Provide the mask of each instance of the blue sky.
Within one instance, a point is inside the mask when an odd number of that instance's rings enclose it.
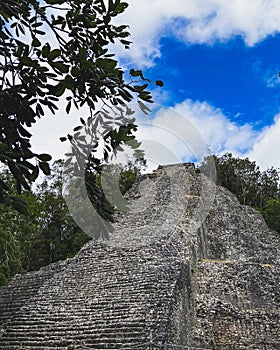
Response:
[[[248,156],[263,168],[270,166],[280,166],[280,158],[278,154],[280,147],[280,116],[279,112],[280,84],[278,73],[280,69],[280,2],[276,0],[234,0],[230,1],[218,0],[153,0],[130,0],[128,10],[118,20],[130,25],[133,44],[129,52],[119,51],[118,55],[125,66],[143,69],[146,76],[152,79],[162,79],[165,84],[163,88],[154,90],[154,100],[167,108],[174,107],[170,111],[171,115],[175,111],[194,124],[213,153],[220,154],[228,151],[239,157]],[[169,118],[156,115],[157,123],[178,133],[179,138],[184,138],[187,145],[191,135],[186,131],[180,130],[180,120]],[[169,144],[167,135],[163,137],[159,130],[158,142],[164,138],[165,145]],[[184,156],[184,150],[179,147],[179,158]],[[177,148],[174,139],[169,147]],[[155,120],[152,114],[151,123]],[[146,138],[149,132],[146,128]]]
[[[240,36],[225,43],[218,43],[213,45],[199,44],[187,45],[172,37],[168,37],[160,39],[161,57],[155,60],[155,66],[150,69],[146,70],[146,74],[154,78],[159,77],[163,79],[170,96],[168,103],[172,104],[181,102],[188,98],[194,100],[206,101],[210,104],[221,108],[228,117],[238,123],[251,122],[258,129],[273,122],[273,116],[279,112],[280,85],[277,84],[280,59],[280,35],[274,37],[270,37],[253,47],[248,48]]]
[[[113,47],[122,66],[128,70],[132,68],[142,69],[145,75],[153,80],[162,79],[165,84],[163,88],[153,89],[154,101],[158,104],[155,111],[150,117],[138,116],[140,126],[138,136],[149,141],[158,142],[159,149],[150,156],[153,163],[171,162],[171,158],[161,159],[164,152],[159,146],[166,146],[170,152],[176,152],[175,160],[193,158],[185,149],[195,150],[202,140],[213,153],[222,154],[229,151],[235,155],[243,157],[248,156],[263,168],[270,166],[280,167],[280,112],[279,108],[280,86],[278,75],[280,68],[280,0],[275,0],[128,0],[129,6],[125,13],[116,18],[116,23],[130,25],[132,46],[130,50]],[[49,148],[57,159],[62,148],[57,139],[72,129],[78,119],[74,115],[67,118],[67,122],[60,115],[60,121],[56,123],[56,130],[50,130],[51,140],[43,137],[51,126],[50,120],[42,120],[34,128],[34,145],[44,151]],[[148,143],[146,148],[157,148]]]

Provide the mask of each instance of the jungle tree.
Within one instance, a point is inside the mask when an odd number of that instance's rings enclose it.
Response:
[[[112,51],[112,45],[118,41],[128,49],[131,42],[128,40],[129,34],[127,25],[113,25],[112,20],[126,9],[128,4],[120,0],[40,0],[1,0],[0,6],[0,161],[6,165],[16,180],[17,193],[21,193],[22,189],[30,189],[30,183],[36,180],[41,170],[47,176],[50,172],[49,162],[52,156],[45,154],[37,154],[32,151],[30,142],[31,134],[29,128],[49,110],[53,115],[57,112],[59,100],[67,99],[67,103],[65,113],[69,113],[72,107],[76,108],[78,116],[80,107],[86,106],[88,110],[88,120],[80,119],[82,124],[75,129],[75,133],[84,125],[91,125],[91,133],[97,134],[97,128],[102,128],[101,138],[105,139],[104,157],[108,159],[108,152],[125,141],[134,139],[133,131],[137,128],[132,118],[122,118],[118,108],[122,108],[135,97],[143,111],[148,111],[143,102],[152,102],[151,95],[146,89],[151,81],[145,78],[140,70],[131,69],[130,74],[132,78],[130,82],[125,82],[123,69],[119,65]],[[25,204],[9,194],[9,187],[4,180],[0,178],[0,203],[11,205],[18,210],[26,212]],[[93,153],[90,162],[96,166],[100,165]],[[99,102],[108,109],[96,110]],[[61,139],[73,141],[74,134]],[[156,85],[162,86],[162,81],[155,81]]]

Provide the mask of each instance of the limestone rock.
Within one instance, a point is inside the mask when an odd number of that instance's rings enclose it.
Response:
[[[276,233],[268,229],[260,214],[248,207],[240,205],[233,195],[196,172],[191,164],[158,168],[152,175],[144,175],[127,195],[130,200],[130,212],[117,214],[114,232],[108,242],[88,242],[75,258],[54,264],[35,272],[13,278],[9,286],[0,288],[0,350],[28,349],[190,349],[218,349],[223,350],[260,349],[273,350],[280,349],[280,307],[279,276],[280,243]]]

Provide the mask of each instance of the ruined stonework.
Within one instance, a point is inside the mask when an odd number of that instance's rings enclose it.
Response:
[[[268,229],[260,214],[248,207],[242,206],[232,194],[196,172],[191,164],[158,168],[153,174],[143,176],[129,193],[131,212],[119,213],[116,218],[115,228],[109,243],[92,241],[86,244],[75,258],[54,264],[35,272],[13,278],[9,286],[0,289],[0,349],[166,349],[273,350],[280,349],[280,312],[279,272],[280,243],[276,234]]]

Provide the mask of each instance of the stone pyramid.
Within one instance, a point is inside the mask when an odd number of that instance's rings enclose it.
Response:
[[[280,243],[276,233],[268,229],[260,214],[249,207],[241,206],[232,194],[196,172],[192,164],[161,167],[152,174],[143,175],[128,194],[131,211],[117,214],[114,230],[108,242],[89,241],[75,258],[53,264],[38,271],[15,276],[8,287],[0,287],[0,350],[33,349],[39,350],[64,349],[219,349],[227,350],[256,349],[280,349],[280,303],[279,278]]]

